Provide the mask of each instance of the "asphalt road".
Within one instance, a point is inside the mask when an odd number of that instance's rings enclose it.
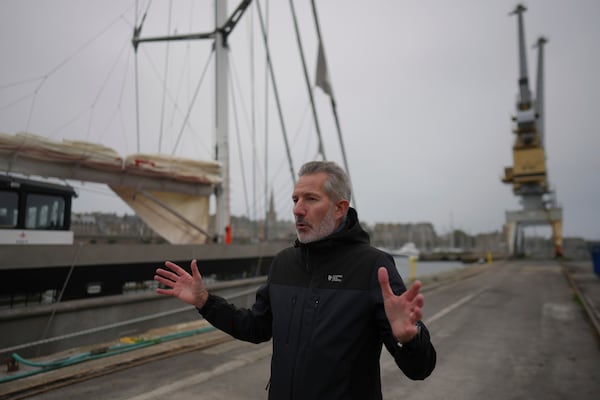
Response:
[[[474,268],[480,272],[463,279],[425,283],[425,318],[438,354],[438,364],[432,375],[426,381],[414,382],[404,377],[384,350],[381,361],[384,398],[409,400],[428,399],[544,399],[597,399],[600,392],[600,343],[580,304],[576,300],[558,263],[554,261],[521,261],[508,263],[500,262]],[[79,398],[130,400],[168,399],[173,400],[196,399],[267,399],[265,387],[269,378],[270,344],[254,345],[232,340],[218,345],[165,358],[69,385],[28,398],[45,400]]]

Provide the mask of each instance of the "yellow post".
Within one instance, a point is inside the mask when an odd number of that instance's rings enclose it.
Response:
[[[416,257],[414,256],[410,256],[409,259],[409,265],[410,269],[409,280],[414,281],[416,278]]]
[[[487,262],[488,264],[492,264],[492,253],[493,252],[489,251],[487,253]]]

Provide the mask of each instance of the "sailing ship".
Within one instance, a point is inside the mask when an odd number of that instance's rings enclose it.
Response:
[[[273,65],[274,58],[269,49],[265,13],[257,0],[254,14],[249,13],[252,0],[242,0],[230,11],[226,0],[214,1],[214,28],[203,33],[179,34],[170,32],[165,36],[144,36],[146,16],[151,14],[150,1],[142,14],[136,7],[133,46],[136,56],[142,47],[156,42],[208,39],[210,52],[199,82],[203,81],[209,62],[214,59],[215,87],[213,130],[215,135],[212,159],[202,160],[170,154],[157,154],[141,151],[141,134],[137,135],[138,151],[124,157],[107,145],[79,140],[56,140],[26,131],[13,134],[0,132],[0,165],[5,174],[0,192],[0,215],[9,220],[0,227],[1,249],[0,268],[5,278],[0,285],[0,297],[5,305],[34,302],[50,292],[52,301],[58,301],[121,294],[125,286],[133,282],[147,282],[152,279],[154,269],[166,259],[185,264],[191,259],[198,258],[203,274],[224,278],[265,274],[273,256],[289,243],[264,241],[245,245],[235,243],[231,236],[230,213],[232,161],[230,157],[230,108],[237,103],[230,95],[231,89],[230,45],[235,28],[244,16],[256,15],[260,23],[260,35],[264,44],[266,93],[272,93],[285,151],[270,151],[265,143],[265,153],[284,155],[293,185],[295,172]],[[93,182],[108,185],[143,220],[166,240],[168,244],[86,245],[74,242],[69,226],[71,199],[75,193],[69,182]],[[312,92],[318,87],[330,99],[344,162],[348,170],[332,89],[328,75],[314,1],[312,7],[318,35],[318,53],[315,86],[309,80],[297,24],[296,32],[317,135],[316,156],[326,159]],[[191,105],[185,113],[177,106],[177,113],[186,115],[178,136],[173,134],[174,150],[180,145],[181,134],[190,126],[189,118],[193,109]],[[28,203],[28,198],[56,195],[46,203]],[[214,229],[209,231],[211,200],[216,208]],[[40,178],[54,178],[69,183],[61,185],[40,182]],[[269,189],[266,183],[262,202],[267,203],[267,192],[277,190],[272,182]],[[253,141],[250,153],[257,153],[257,142]],[[287,168],[276,166],[276,175]],[[194,103],[200,82],[190,102]],[[264,176],[270,174],[264,161]],[[268,130],[268,116],[263,129]],[[18,200],[9,204],[9,198]]]

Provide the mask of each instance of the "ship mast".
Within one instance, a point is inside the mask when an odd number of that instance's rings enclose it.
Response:
[[[228,82],[227,71],[229,71],[229,56],[227,46],[227,36],[222,30],[215,36],[215,97],[216,101],[215,116],[215,133],[216,137],[215,158],[221,164],[223,181],[221,189],[217,188],[216,197],[215,233],[217,242],[231,243],[230,208],[230,184],[228,126]],[[227,0],[215,0],[215,27],[225,26],[227,19]]]

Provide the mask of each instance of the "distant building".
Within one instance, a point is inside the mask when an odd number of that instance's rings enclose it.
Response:
[[[452,248],[483,255],[490,251],[494,254],[502,256],[507,255],[507,246],[504,233],[500,231],[470,235],[458,229],[438,237],[432,224],[427,222],[419,223],[377,223],[373,226],[363,224],[371,238],[373,246],[394,250],[401,248],[405,243],[412,242],[423,253],[432,253],[437,249]],[[118,215],[114,213],[73,213],[71,220],[76,242],[95,243],[165,243],[164,239],[159,236],[136,215]],[[271,195],[268,212],[265,219],[255,221],[245,217],[231,216],[233,244],[255,243],[266,240],[292,243],[296,238],[295,226],[292,220],[278,220],[274,204],[273,195]],[[528,236],[525,240],[525,256],[549,258],[553,257],[553,244],[551,238]],[[581,238],[563,238],[564,258],[576,260],[589,259],[590,255],[587,242]],[[211,216],[209,231],[213,231],[214,216]]]
[[[394,224],[388,223],[377,223],[370,229],[371,241],[374,246],[390,249],[398,249],[408,242],[413,242],[420,251],[430,251],[437,246],[439,241],[432,223],[423,222],[414,224],[404,224],[398,223]]]
[[[73,213],[71,219],[71,228],[74,232],[75,240],[79,242],[97,243],[160,243],[165,241],[158,235],[136,215],[129,215],[125,214],[119,217],[116,213],[96,213]]]

